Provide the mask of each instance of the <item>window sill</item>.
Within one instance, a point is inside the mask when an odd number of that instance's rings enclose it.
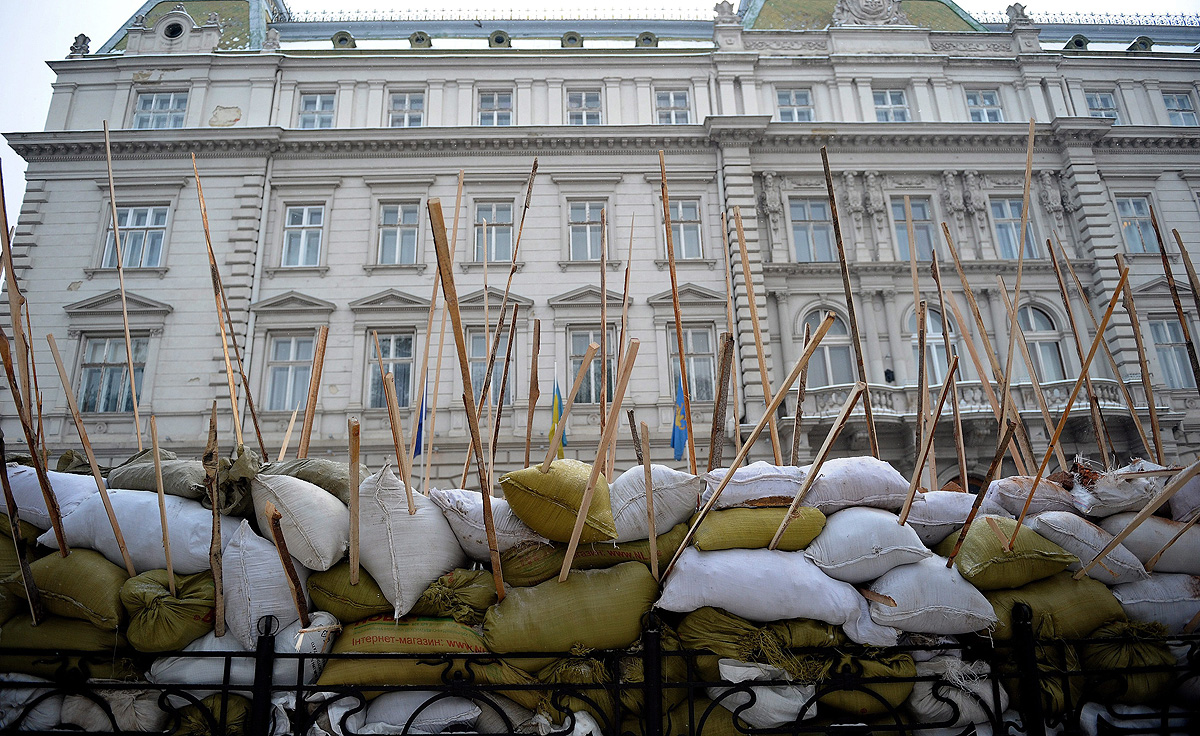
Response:
[[[693,258],[686,259],[682,258],[675,258],[676,267],[686,266],[693,267],[706,266],[710,270],[715,270],[717,263],[717,259]],[[670,265],[668,259],[655,259],[655,265],[660,272],[665,269]]]
[[[147,267],[131,268],[127,267],[122,269],[125,276],[140,275],[155,275],[160,279],[164,278],[169,269],[168,267]],[[118,269],[114,268],[85,268],[84,272],[87,280],[91,280],[96,276],[113,276],[117,275]]]
[[[557,262],[560,271],[565,272],[569,270],[594,270],[598,268],[599,264],[599,260],[576,261],[574,260],[561,260]],[[617,260],[607,260],[606,264],[609,271],[618,271],[624,262]]]
[[[459,263],[460,270],[465,273],[469,273],[483,270],[484,263],[480,261],[465,261]],[[511,268],[511,261],[505,262],[493,261],[489,261],[488,271],[495,270],[498,274],[507,268]],[[516,262],[516,270],[519,272],[523,270],[524,262]]]
[[[426,271],[428,264],[424,263],[408,264],[367,264],[363,266],[363,270],[372,275],[375,271],[396,272],[402,272],[409,271],[422,274]]]
[[[328,266],[283,266],[279,267],[271,267],[264,269],[265,273],[268,278],[273,278],[277,275],[286,274],[317,275],[323,277],[329,270]]]

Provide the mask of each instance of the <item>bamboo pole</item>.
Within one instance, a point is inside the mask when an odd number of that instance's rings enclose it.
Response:
[[[1000,437],[995,454],[984,477],[983,486],[977,494],[971,509],[960,532],[953,549],[947,560],[946,568],[951,568],[956,557],[979,510],[987,492],[993,480],[1000,470],[1006,451],[1010,446],[1016,426],[1016,422],[1008,420],[1004,431],[1000,433]]]
[[[864,392],[865,386],[860,380],[851,391],[838,416],[837,416],[805,477],[788,510],[768,545],[768,549],[773,550],[777,548],[778,544],[792,521],[799,516],[800,504],[815,481],[834,443],[848,422],[851,413]]]
[[[534,319],[533,339],[531,350],[530,383],[528,398],[528,407],[525,440],[524,467],[529,467],[530,462],[532,429],[536,407],[540,395],[538,369],[538,360],[540,349],[540,319]]]
[[[558,421],[555,432],[550,441],[545,458],[539,470],[543,473],[549,472],[550,467],[566,428],[567,419],[572,408],[576,396],[595,356],[600,347],[597,343],[591,342],[583,357],[581,366],[575,378]]]
[[[328,337],[328,329],[327,325],[320,325],[318,329],[313,359],[310,371],[310,380],[297,454],[297,458],[307,458],[313,426],[320,383],[322,377],[324,356]]]
[[[707,470],[710,471],[719,466],[723,454],[724,428],[727,409],[729,379],[731,371],[733,352],[733,338],[731,334],[724,331],[721,336],[721,343],[718,374],[717,390],[711,424]]]
[[[1188,276],[1190,286],[1197,311],[1196,313],[1200,315],[1200,281],[1194,264],[1177,229],[1172,229],[1172,234],[1179,249],[1186,272]]]
[[[22,329],[20,314],[22,307],[27,308],[27,303],[19,288],[12,253],[12,245],[7,217],[2,178],[2,169],[0,169],[0,248],[0,263],[4,270],[7,288],[11,322],[14,334],[13,341],[20,380],[21,394],[26,399],[25,416],[33,418],[33,396],[31,392],[29,370],[33,362],[30,356],[31,348],[30,341],[32,332],[26,332]]]
[[[277,462],[282,462],[285,458],[299,410],[300,404],[298,400],[291,415],[280,450],[277,458]]]
[[[295,607],[297,611],[301,628],[306,628],[311,624],[304,589],[299,579],[286,543],[281,526],[281,514],[272,502],[268,501],[265,506],[265,515],[269,521],[271,534],[284,571]]]
[[[71,384],[52,334],[47,334],[47,339],[62,382],[64,393],[80,439],[85,451],[97,489],[105,509],[128,575],[133,578],[136,573],[118,521],[110,501],[108,492],[93,451],[74,395],[71,389]]]
[[[1156,235],[1163,268],[1167,283],[1181,328],[1190,362],[1196,386],[1200,389],[1200,359],[1197,355],[1197,350],[1192,338],[1187,316],[1183,310],[1182,304],[1174,278],[1155,210],[1151,205],[1151,220]]]
[[[687,444],[690,472],[695,475],[697,471],[690,394],[690,388],[687,372],[687,364],[680,306],[672,227],[664,151],[659,149],[660,176],[661,180],[661,200],[664,216],[665,240],[671,286],[672,302],[682,389],[683,394]]]
[[[597,456],[593,462],[587,485],[580,503],[572,533],[568,543],[558,580],[561,583],[566,581],[577,549],[596,486],[604,464],[604,456],[619,425],[618,417],[620,408],[641,343],[637,338],[632,338],[625,353],[625,357],[618,369],[618,374],[612,402],[609,408],[609,416],[597,447]]]
[[[652,468],[650,461],[649,432],[647,424],[642,421],[640,443],[637,443],[640,448],[641,462],[643,466],[646,490],[649,531],[651,573],[656,581],[660,579],[659,568],[656,523],[653,498],[653,491]]]
[[[165,500],[165,495],[156,421],[156,417],[151,413],[150,420],[150,429],[158,504],[160,515],[160,521],[169,591],[171,596],[176,596],[176,589]]]
[[[765,403],[771,404],[770,377],[767,367],[753,280],[749,265],[748,249],[746,245],[740,207],[734,206],[735,229],[737,233],[741,265],[752,325],[761,384]],[[776,465],[782,465],[782,450],[776,418],[773,414],[767,417],[773,455]],[[682,343],[679,351],[682,357]]]
[[[469,361],[452,268],[452,255],[449,249],[440,198],[429,198],[427,206],[437,257],[446,308],[450,314],[464,390],[464,402],[473,451],[477,460],[477,469],[483,503],[485,533],[487,537],[494,581],[499,601],[505,597],[500,557],[497,544],[490,492],[477,420],[477,411],[471,389],[472,384]]]
[[[807,366],[801,371],[797,385],[797,395],[796,408],[793,427],[793,440],[790,464],[798,467],[801,436],[801,428],[803,416],[803,404],[806,392],[808,367]],[[804,328],[803,341],[803,346],[807,346],[811,337],[811,327],[806,323]]]
[[[1142,385],[1146,398],[1154,446],[1154,454],[1157,465],[1165,465],[1164,451],[1158,415],[1153,392],[1153,383],[1147,361],[1141,328],[1134,302],[1131,288],[1127,283],[1123,291],[1123,303],[1128,314],[1134,338],[1140,368]],[[1119,270],[1124,270],[1125,262],[1122,254],[1118,253],[1114,257]]]
[[[430,427],[428,432],[429,440],[429,451],[425,456],[422,488],[428,492],[437,415],[437,405],[440,388],[442,361],[446,330],[448,310],[443,308],[440,320],[438,348],[435,368],[434,387],[429,414]],[[450,235],[449,256],[452,264],[456,253],[456,245],[464,178],[465,174],[464,170],[460,169],[458,174],[453,229]],[[438,277],[440,283],[440,269]]]
[[[735,336],[734,349],[734,360],[739,366],[736,322],[734,316],[732,292],[732,274],[729,254],[730,244],[728,240],[728,227],[726,215],[723,211],[721,217],[724,270],[724,281],[726,292],[726,308],[727,330],[731,335]],[[739,384],[740,369],[733,372],[733,382],[732,395],[734,406],[735,447],[741,448],[741,424],[742,414],[740,408],[739,397],[741,390]]]
[[[1070,395],[1063,409],[1061,417],[1042,460],[1021,513],[1018,518],[1007,548],[1011,549],[1024,518],[1027,513],[1038,485],[1045,471],[1052,453],[1053,446],[1058,442],[1065,427],[1073,405],[1077,397],[1087,370],[1098,349],[1099,343],[1104,340],[1104,332],[1113,313],[1122,290],[1129,278],[1129,270],[1125,269],[1109,303],[1086,358],[1082,363],[1080,375],[1076,380]]]
[[[216,410],[217,402],[214,398],[211,408],[208,438],[202,458],[205,475],[206,496],[210,499],[212,515],[209,554],[210,569],[214,580],[214,633],[217,638],[225,635],[225,608],[223,586],[222,550],[220,516],[220,502],[218,482],[218,455]]]
[[[832,175],[828,159],[827,147],[822,145],[821,154],[831,212],[831,220],[837,245],[852,344],[855,356],[858,380],[869,386],[863,396],[865,416],[872,456],[880,458],[880,449],[871,405],[869,383],[865,369],[865,362],[853,298],[848,265],[840,224]]]
[[[949,392],[952,385],[952,381],[958,366],[958,356],[953,356],[950,361],[947,376],[934,407],[934,413],[928,432],[925,437],[920,451],[916,459],[917,464],[912,477],[906,498],[899,516],[899,522],[902,526],[906,522],[910,508],[916,492],[922,470],[932,445],[937,423]]]
[[[967,490],[968,484],[966,458],[966,449],[963,435],[961,410],[957,388],[957,376],[952,376],[950,380],[950,397],[953,420],[953,430],[958,463],[960,485],[963,490]],[[944,348],[948,357],[952,352],[952,346],[950,338],[950,324],[945,301],[945,293],[941,279],[938,259],[936,253],[932,259],[931,270],[939,302],[939,308],[942,318],[942,327]]]
[[[701,524],[748,455],[753,444],[757,440],[767,423],[767,415],[764,414],[736,455],[720,484],[693,519],[691,524],[671,562],[663,572],[663,577],[668,576],[684,550]],[[768,412],[776,411],[803,369],[836,319],[832,312],[828,312],[814,334],[813,338],[777,391]]]
[[[45,619],[46,613],[30,567],[28,542],[23,538],[20,529],[19,511],[11,487],[7,472],[0,473],[0,486],[3,490],[8,518],[10,532],[13,542],[17,559],[19,577],[30,611],[32,625],[37,626]],[[0,428],[0,458],[4,457],[6,453],[3,430]]]
[[[350,569],[349,578],[351,586],[359,583],[360,562],[360,457],[360,421],[355,417],[348,417],[349,454],[349,511],[350,515],[349,538],[349,561]]]

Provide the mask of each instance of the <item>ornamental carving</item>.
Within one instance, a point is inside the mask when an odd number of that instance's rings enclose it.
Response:
[[[954,52],[962,54],[978,54],[1011,53],[1012,49],[1010,43],[996,42],[958,41],[935,41],[930,42],[932,50],[936,52]]]
[[[899,0],[838,0],[832,16],[833,26],[870,26],[893,25],[910,25],[909,20],[902,10]]]
[[[865,172],[866,182],[866,193],[865,208],[867,212],[875,216],[886,214],[885,200],[879,173],[874,171]]]
[[[760,195],[760,202],[763,209],[767,214],[773,232],[779,233],[783,214],[783,206],[781,190],[781,178],[775,171],[765,171],[762,175],[762,189]]]
[[[925,175],[894,175],[886,177],[886,184],[889,189],[924,189],[931,187],[931,181],[929,177]]]
[[[1053,172],[1044,170],[1038,173],[1039,189],[1038,194],[1039,200],[1043,207],[1055,220],[1058,225],[1062,227],[1064,207],[1061,190],[1057,175]]]
[[[1024,181],[1023,177],[995,175],[988,175],[987,180],[988,188],[1003,189],[1024,189]]]
[[[82,56],[90,54],[89,50],[90,38],[83,33],[76,35],[74,43],[70,46],[69,56]]]
[[[864,207],[862,190],[857,172],[845,170],[842,174],[843,198],[843,205],[851,214],[856,228],[861,228],[862,224]]]
[[[744,47],[751,50],[794,50],[827,51],[828,47],[827,41],[823,39],[809,40],[779,39],[752,39],[744,41]]]
[[[953,170],[947,170],[942,173],[941,194],[946,210],[953,214],[960,227],[963,223],[966,210],[963,192],[958,179],[958,172]]]

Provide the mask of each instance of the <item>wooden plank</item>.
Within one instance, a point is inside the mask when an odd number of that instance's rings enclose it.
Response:
[[[729,390],[729,381],[732,367],[733,347],[733,338],[731,334],[724,331],[721,335],[718,366],[717,391],[711,425],[707,470],[710,471],[719,466],[723,455],[724,441],[724,428],[727,410]]]
[[[3,490],[8,518],[10,535],[14,544],[18,566],[18,574],[30,612],[32,624],[36,626],[45,620],[47,614],[41,600],[40,592],[36,585],[30,566],[29,549],[36,544],[36,540],[24,540],[21,534],[19,512],[6,471],[1,471],[0,476],[0,486]],[[3,431],[0,428],[0,458],[7,457]]]
[[[966,492],[968,485],[966,458],[966,449],[963,435],[961,409],[957,388],[957,376],[952,376],[950,380],[950,398],[953,420],[953,431],[959,471],[959,480],[961,488]],[[940,274],[938,259],[935,254],[931,264],[931,272],[934,282],[939,302],[939,308],[942,318],[942,326],[944,348],[948,357],[954,352],[950,337],[950,323],[945,302],[945,294]]]
[[[1184,311],[1172,271],[1169,258],[1166,252],[1165,245],[1158,222],[1157,213],[1151,204],[1151,220],[1156,235],[1164,273],[1171,296],[1181,328],[1196,387],[1200,391],[1200,358],[1198,358],[1196,346],[1192,338],[1188,318]]]
[[[217,403],[214,398],[211,408],[208,438],[202,458],[202,462],[205,472],[206,495],[210,501],[212,515],[209,554],[210,569],[214,583],[214,633],[217,638],[225,635],[225,607],[223,587],[223,566],[220,515],[220,498],[218,482],[218,454],[216,409]]]
[[[443,309],[440,320],[438,348],[434,374],[434,386],[428,414],[429,422],[429,450],[425,455],[422,489],[428,494],[431,465],[433,452],[433,440],[436,435],[437,405],[439,397],[448,310]],[[456,245],[464,178],[465,172],[461,168],[458,173],[453,229],[450,235],[449,248],[449,256],[452,264],[456,253]],[[438,276],[440,284],[440,270]]]
[[[641,422],[640,449],[640,459],[644,469],[644,480],[646,489],[650,552],[650,559],[651,573],[655,580],[660,580],[659,570],[656,521],[653,498],[653,490],[652,469],[650,461],[649,432],[646,422]]]
[[[323,364],[329,331],[327,325],[320,325],[317,330],[316,340],[313,359],[310,371],[310,380],[297,454],[297,458],[306,458],[308,453],[315,415],[316,406],[323,369]]]
[[[958,366],[958,357],[954,355],[951,359],[948,367],[947,376],[934,407],[933,419],[916,459],[917,464],[914,470],[906,498],[899,515],[899,522],[902,526],[906,522],[911,505],[915,495],[923,467],[932,445],[937,423],[946,399]]]
[[[664,214],[665,239],[671,289],[681,382],[684,401],[684,411],[686,426],[686,433],[690,472],[695,475],[697,471],[690,396],[690,388],[687,372],[687,364],[678,291],[678,285],[665,161],[665,152],[659,149],[661,188],[661,201]],[[674,385],[671,394],[675,393]]]
[[[270,531],[286,577],[294,605],[297,611],[301,628],[307,628],[311,623],[308,611],[305,591],[298,576],[281,528],[281,515],[273,503],[268,501],[265,507],[265,513],[270,525]]]
[[[150,431],[152,443],[153,460],[161,528],[165,559],[165,565],[168,581],[168,588],[171,596],[176,596],[176,589],[166,508],[164,486],[162,476],[162,468],[156,421],[156,417],[151,413],[150,422]]]
[[[543,473],[549,472],[552,461],[556,454],[566,428],[567,419],[583,380],[590,369],[590,365],[600,347],[597,343],[591,342],[582,359],[581,365],[570,390],[558,421],[555,432],[550,441],[545,458],[539,470]]]
[[[530,382],[527,404],[528,405],[525,440],[524,467],[529,467],[530,463],[532,428],[534,421],[536,407],[540,394],[539,386],[538,363],[540,348],[540,319],[535,319],[531,351]]]
[[[349,539],[349,560],[350,570],[349,577],[351,585],[357,585],[359,580],[360,566],[360,462],[360,421],[355,417],[348,417],[349,454],[349,510],[350,516]]]
[[[796,407],[793,426],[793,439],[790,464],[794,466],[799,466],[800,456],[801,431],[803,416],[803,404],[806,392],[808,371],[807,366],[801,372],[797,385],[797,394]],[[805,322],[802,346],[806,346],[811,338],[811,327]]]
[[[1146,398],[1151,427],[1156,464],[1165,466],[1165,461],[1161,429],[1154,397],[1152,377],[1148,365],[1141,327],[1131,289],[1128,282],[1122,292],[1124,305],[1128,314],[1134,338],[1140,368],[1142,385]],[[1124,271],[1125,265],[1123,256],[1117,252],[1115,259],[1118,268]]]
[[[748,301],[760,378],[765,404],[771,404],[770,378],[765,357],[765,349],[762,337],[753,279],[749,265],[748,251],[745,240],[740,208],[735,206],[734,211],[735,228],[737,233],[741,264],[747,300]],[[772,450],[776,465],[782,465],[782,448],[779,436],[776,417],[772,413],[767,417]],[[682,342],[679,352],[682,356]]]

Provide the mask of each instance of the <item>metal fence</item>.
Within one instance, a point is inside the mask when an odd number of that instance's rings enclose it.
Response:
[[[1200,26],[1200,14],[1108,13],[1075,13],[1029,12],[1028,17],[1035,24],[1058,25],[1116,25],[1139,26]],[[1009,20],[1007,14],[1000,12],[976,12],[971,15],[982,24],[1005,24]]]

